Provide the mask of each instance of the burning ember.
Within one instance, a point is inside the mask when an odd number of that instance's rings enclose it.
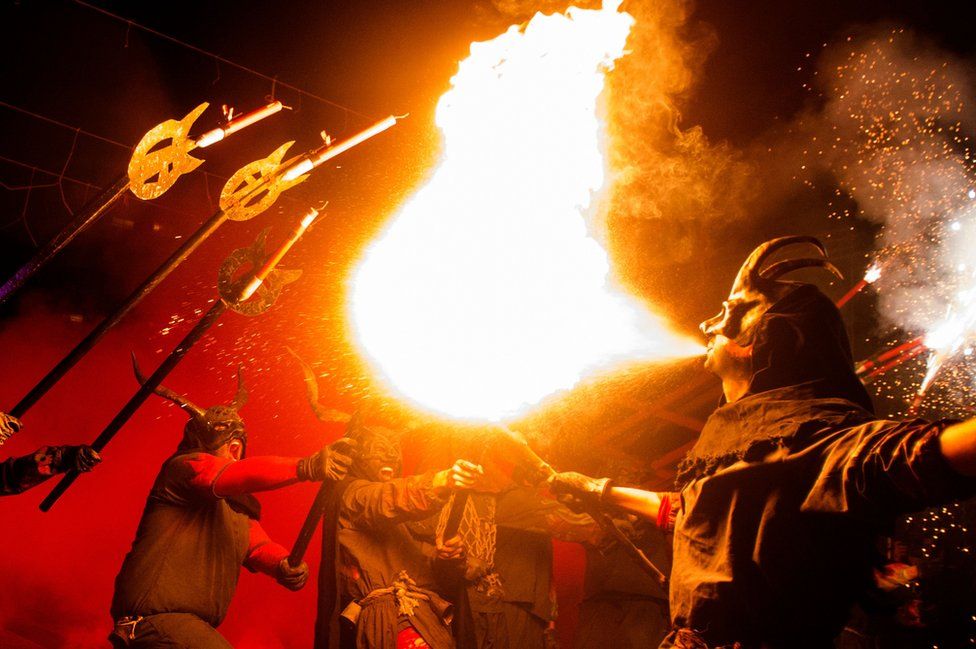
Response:
[[[428,183],[406,202],[383,235],[370,247],[353,280],[350,310],[358,341],[377,369],[395,390],[420,406],[459,418],[498,419],[518,414],[548,394],[573,386],[586,372],[624,362],[672,358],[699,354],[701,347],[670,332],[662,319],[610,286],[608,254],[588,233],[584,217],[604,185],[603,130],[596,107],[607,72],[621,55],[633,21],[614,1],[599,10],[569,9],[565,15],[536,15],[524,28],[513,27],[493,40],[474,44],[437,108],[436,122],[445,136],[442,160]]]

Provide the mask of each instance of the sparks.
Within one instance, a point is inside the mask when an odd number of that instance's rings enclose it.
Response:
[[[394,390],[419,405],[457,418],[499,419],[518,414],[548,394],[573,386],[585,373],[623,361],[674,358],[702,353],[700,346],[670,332],[661,319],[610,286],[608,254],[588,233],[584,216],[604,183],[603,128],[596,111],[606,72],[622,54],[633,19],[611,1],[602,10],[569,9],[565,14],[537,15],[523,28],[513,27],[492,41],[474,44],[437,108],[436,121],[445,138],[442,160],[429,182],[402,206],[386,231],[368,250],[353,279],[350,308],[356,339],[377,370]]]

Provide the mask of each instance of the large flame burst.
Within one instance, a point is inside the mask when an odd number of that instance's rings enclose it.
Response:
[[[444,136],[443,159],[428,183],[407,201],[386,231],[368,250],[352,284],[351,314],[359,344],[396,391],[419,405],[457,418],[498,419],[517,414],[550,393],[573,386],[585,372],[627,360],[672,358],[700,353],[700,347],[668,331],[661,320],[608,286],[609,263],[605,250],[588,234],[584,215],[604,182],[605,166],[601,148],[603,129],[596,109],[607,71],[621,55],[633,20],[612,1],[601,10],[570,9],[563,15],[536,15],[524,28],[514,27],[491,41],[474,44],[437,108],[436,121]]]

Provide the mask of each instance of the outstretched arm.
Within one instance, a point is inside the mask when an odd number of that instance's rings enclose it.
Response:
[[[0,464],[0,495],[15,495],[27,490],[54,476],[70,470],[89,471],[101,461],[99,454],[89,446],[44,446],[28,456],[9,458]]]
[[[662,529],[670,531],[680,506],[679,494],[655,492],[636,488],[615,486],[608,478],[596,479],[574,472],[566,472],[553,475],[549,482],[551,490],[572,507],[571,500],[575,500],[581,504],[599,507],[613,506],[631,512],[641,517],[654,522]]]
[[[604,498],[605,502],[636,514],[648,520],[657,521],[662,503],[662,494],[656,492],[627,487],[620,487],[612,486]]]
[[[321,481],[326,478],[338,480],[344,477],[351,460],[352,447],[349,441],[342,439],[306,458],[262,456],[235,461],[202,453],[191,457],[186,461],[193,473],[189,483],[203,495],[210,495],[222,498],[276,489],[303,481]]]

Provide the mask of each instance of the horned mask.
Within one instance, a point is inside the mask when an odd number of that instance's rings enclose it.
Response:
[[[776,303],[804,284],[779,279],[788,273],[805,267],[821,267],[842,280],[841,272],[828,261],[824,245],[813,236],[786,236],[767,241],[756,248],[747,258],[738,272],[728,298],[717,315],[701,323],[700,329],[707,338],[720,334],[743,346],[751,344],[754,338],[756,326],[767,311]],[[797,244],[810,244],[818,250],[819,256],[811,258],[792,258],[779,261],[763,268],[764,263],[779,249]]]
[[[205,409],[198,406],[185,397],[161,385],[154,389],[155,393],[175,403],[191,417],[184,428],[184,437],[179,446],[180,451],[204,450],[212,453],[233,439],[240,439],[246,452],[247,437],[244,423],[238,412],[245,405],[248,395],[244,384],[242,368],[238,367],[238,383],[237,392],[233,401],[227,405],[217,405]],[[140,384],[145,383],[145,379],[140,370],[133,355],[133,366],[136,377]]]

